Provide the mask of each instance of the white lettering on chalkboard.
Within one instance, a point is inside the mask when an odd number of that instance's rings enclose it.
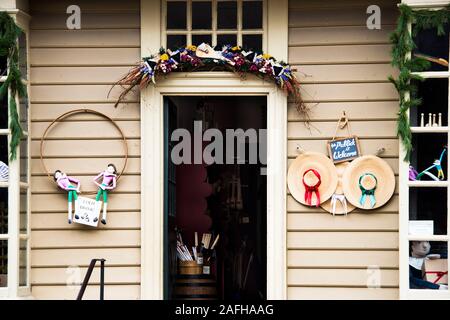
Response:
[[[350,137],[348,138],[339,139],[328,142],[329,148],[329,154],[332,159],[335,163],[339,162],[348,161],[356,158],[360,155],[358,141],[356,137]]]

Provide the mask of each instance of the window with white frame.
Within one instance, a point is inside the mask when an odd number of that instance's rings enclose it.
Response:
[[[404,299],[434,299],[439,298],[450,299],[447,276],[445,272],[448,268],[448,252],[450,228],[449,210],[450,206],[449,164],[448,145],[450,136],[449,123],[449,83],[450,73],[445,61],[449,61],[449,26],[445,26],[445,35],[438,35],[437,29],[415,30],[414,21],[410,21],[410,27],[416,46],[410,55],[424,57],[432,62],[428,70],[417,73],[425,80],[416,82],[417,92],[410,92],[411,97],[421,98],[422,102],[419,106],[410,108],[409,112],[413,149],[410,162],[400,161],[400,296]],[[400,158],[404,159],[405,153],[401,147]],[[409,178],[411,174],[418,177]],[[424,254],[428,257],[423,259]]]
[[[9,100],[9,96],[0,101],[0,235],[0,297],[16,297],[30,295],[30,271],[29,264],[30,248],[29,237],[30,233],[29,216],[30,183],[29,150],[30,143],[29,130],[29,103],[27,98],[21,99],[14,97],[17,103],[20,122],[23,129],[23,137],[17,151],[16,160],[9,159],[11,132],[9,125]],[[19,49],[19,65],[22,76],[22,81],[26,84],[28,93],[29,64],[28,59],[28,22],[24,14],[19,12],[13,12],[16,22],[24,32],[20,35],[17,45]],[[7,77],[7,69],[8,61],[0,61],[0,83],[5,81]]]
[[[163,0],[162,36],[161,41],[162,45],[167,48],[174,49],[187,45],[198,45],[204,42],[209,44],[217,49],[221,49],[223,45],[238,45],[244,47],[242,48],[260,52],[266,49],[265,37],[266,23],[266,0],[187,0],[183,1],[177,0]]]

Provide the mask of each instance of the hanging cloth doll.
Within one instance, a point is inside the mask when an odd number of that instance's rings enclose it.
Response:
[[[410,289],[428,289],[449,290],[447,285],[433,283],[422,279],[422,267],[425,259],[434,259],[447,258],[447,254],[430,254],[431,244],[427,241],[412,241],[410,245],[409,270],[410,274],[409,279],[410,285]]]
[[[96,196],[96,201],[99,201],[103,195],[103,212],[101,222],[106,225],[107,213],[108,191],[116,188],[117,172],[116,168],[114,164],[108,164],[107,169],[99,174],[94,179],[94,183],[99,187],[98,192]],[[102,177],[102,182],[100,183],[97,181]]]
[[[435,160],[432,165],[415,176],[411,176],[411,167],[410,170],[410,181],[412,177],[416,180],[421,180],[421,178],[425,175],[429,176],[431,178],[436,181],[441,181],[445,179],[445,176],[442,168],[443,158],[447,150],[447,147],[444,147],[444,148],[440,155],[440,158]],[[437,172],[437,176],[433,174],[430,171],[435,168]]]
[[[79,180],[73,177],[68,176],[60,170],[56,170],[54,173],[54,179],[60,188],[68,192],[68,223],[71,224],[72,222],[72,203],[74,200],[76,205],[78,198],[77,193],[79,193],[81,185]],[[76,214],[75,217],[77,219],[79,218]],[[75,187],[72,183],[76,184]]]

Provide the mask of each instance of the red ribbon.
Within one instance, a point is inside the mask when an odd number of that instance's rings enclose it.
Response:
[[[436,283],[444,277],[444,276],[448,274],[448,271],[445,272],[441,271],[426,271],[425,274],[433,274],[437,276],[437,277],[433,282],[434,284],[438,284]]]
[[[312,196],[314,192],[316,194],[317,200],[316,207],[319,207],[320,203],[320,194],[318,188],[320,186],[321,182],[321,177],[319,173],[315,170],[314,169],[310,169],[306,171],[305,171],[303,175],[302,181],[305,188],[305,201],[310,207],[312,204]],[[305,175],[310,172],[313,172],[318,179],[318,181],[315,186],[314,184],[313,186],[307,185],[304,179]]]

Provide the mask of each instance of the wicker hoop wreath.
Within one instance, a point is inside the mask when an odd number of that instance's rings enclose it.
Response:
[[[96,115],[101,117],[107,120],[113,124],[115,128],[119,131],[124,148],[125,153],[124,156],[125,161],[121,171],[120,172],[117,177],[117,181],[121,177],[126,167],[128,159],[128,149],[127,140],[123,132],[116,122],[113,119],[102,113],[94,110],[88,109],[77,109],[65,113],[61,115],[51,122],[48,126],[44,132],[40,142],[40,158],[41,164],[45,172],[50,180],[55,183],[54,179],[48,170],[44,160],[44,143],[51,128],[58,123],[60,123],[72,116],[78,114],[85,114],[87,113]],[[96,192],[80,192],[83,194],[88,195],[92,194],[96,194]]]

